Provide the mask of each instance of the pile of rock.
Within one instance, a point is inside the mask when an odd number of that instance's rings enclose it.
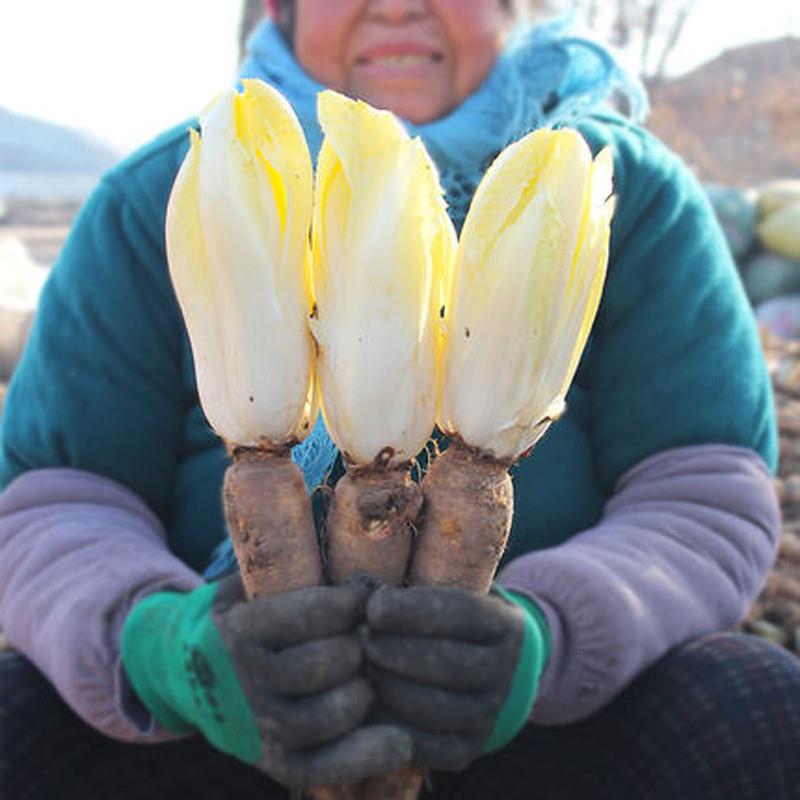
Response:
[[[745,190],[717,185],[707,185],[706,190],[734,257],[745,289],[761,325],[762,343],[773,385],[780,437],[780,460],[775,486],[783,513],[783,530],[777,559],[763,592],[751,610],[743,626],[745,630],[768,639],[800,655],[800,179],[770,182],[756,189]]]
[[[785,340],[763,329],[762,340],[774,388],[780,435],[780,461],[775,485],[783,514],[783,528],[777,560],[762,594],[752,608],[744,625],[746,630],[773,641],[800,655],[800,342]]]
[[[759,319],[785,338],[800,337],[800,180],[784,180],[769,183],[757,189],[745,190],[709,184],[706,189],[736,261],[746,291]]]

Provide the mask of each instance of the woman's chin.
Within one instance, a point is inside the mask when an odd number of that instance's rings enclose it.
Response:
[[[350,93],[377,108],[388,110],[403,119],[416,125],[420,125],[432,122],[444,116],[452,110],[452,104],[447,102],[438,93],[423,89],[414,92],[383,89],[369,89],[363,88]]]

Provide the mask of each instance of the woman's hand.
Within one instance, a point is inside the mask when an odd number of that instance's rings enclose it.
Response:
[[[456,588],[382,588],[372,594],[367,604],[368,631],[364,647],[379,697],[381,715],[409,731],[414,741],[414,762],[423,767],[439,770],[461,770],[480,754],[502,747],[519,731],[530,713],[539,679],[549,652],[549,636],[544,616],[529,598],[496,590],[487,597]]]
[[[356,629],[362,621],[370,586],[357,580],[338,587],[315,587],[245,602],[238,575],[187,594],[160,593],[147,598],[134,608],[123,630],[123,662],[141,699],[165,727],[178,732],[201,731],[214,746],[259,768],[284,785],[295,787],[354,781],[394,769],[411,759],[411,744],[409,736],[391,725],[362,727],[374,701],[374,692],[362,676],[362,653]]]

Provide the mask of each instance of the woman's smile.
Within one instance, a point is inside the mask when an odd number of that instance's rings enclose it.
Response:
[[[411,41],[387,41],[365,49],[356,55],[353,61],[352,70],[376,82],[419,82],[428,81],[435,70],[441,70],[444,66],[444,54],[439,50]]]
[[[487,75],[502,47],[513,18],[499,0],[327,0],[298,0],[294,41],[294,48],[298,60],[308,73],[325,85],[393,112],[415,124],[427,123],[448,114],[479,87]]]

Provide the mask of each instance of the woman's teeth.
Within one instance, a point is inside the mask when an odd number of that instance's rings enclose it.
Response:
[[[431,56],[413,55],[404,55],[402,56],[384,56],[371,59],[372,63],[383,66],[394,67],[404,67],[415,66],[435,60]]]

